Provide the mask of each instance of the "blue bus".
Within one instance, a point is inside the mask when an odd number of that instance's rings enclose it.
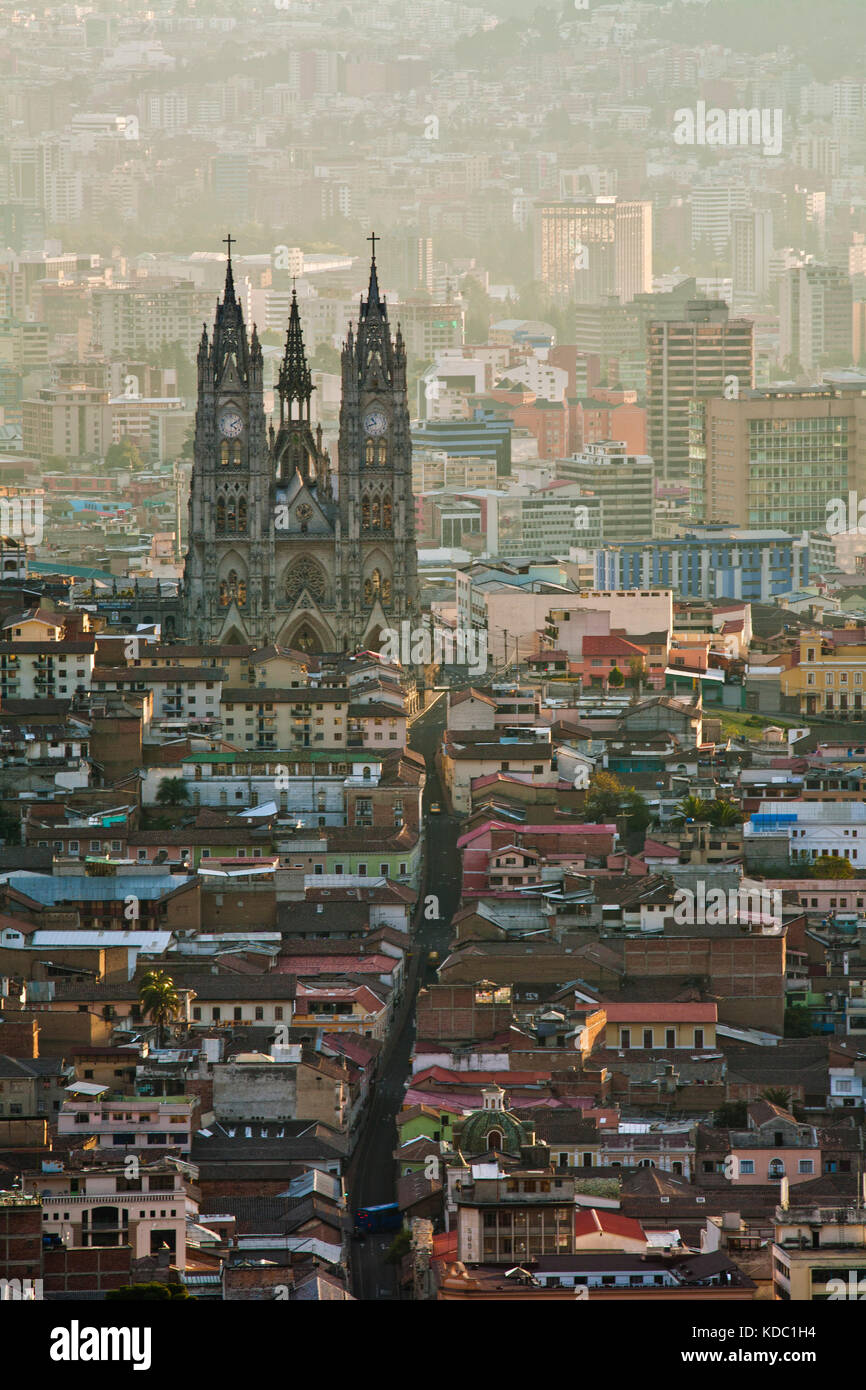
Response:
[[[397,1203],[380,1204],[358,1208],[355,1217],[355,1230],[357,1235],[362,1235],[401,1230],[403,1223],[402,1213]]]

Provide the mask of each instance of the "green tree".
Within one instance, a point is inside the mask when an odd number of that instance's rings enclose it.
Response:
[[[106,1301],[172,1301],[188,1299],[192,1297],[185,1286],[180,1284],[163,1284],[155,1282],[122,1286],[105,1294]]]
[[[711,803],[699,797],[692,795],[688,795],[677,804],[677,820],[683,823],[687,821],[704,822],[710,819],[710,813]]]
[[[714,1126],[720,1128],[746,1128],[748,1121],[747,1104],[743,1101],[730,1101],[721,1103],[714,1115]]]
[[[822,879],[848,879],[854,877],[854,870],[849,860],[837,855],[821,855],[816,858],[810,866],[812,877]]]
[[[314,354],[310,360],[310,365],[312,369],[333,374],[339,373],[341,365],[340,353],[330,344],[324,342],[319,344]]]
[[[623,808],[627,815],[627,829],[633,833],[640,833],[647,829],[652,819],[652,814],[644,797],[634,789],[630,789],[627,794],[625,804]]]
[[[21,837],[21,823],[19,817],[0,807],[0,842],[12,845],[20,845]]]
[[[105,456],[106,467],[113,469],[143,470],[145,463],[135,442],[128,436],[123,436],[119,443],[110,445]]]
[[[742,822],[742,812],[736,804],[723,798],[716,798],[709,806],[709,819],[712,825],[720,827],[731,826]]]
[[[616,817],[620,812],[625,793],[625,789],[619,779],[612,774],[600,770],[592,777],[586,798],[584,810],[588,820],[603,821]]]
[[[792,1006],[785,1009],[784,1018],[784,1036],[790,1038],[799,1038],[811,1036],[813,1032],[810,1011],[802,1006]]]
[[[761,1099],[766,1101],[785,1110],[790,1110],[791,1106],[791,1092],[783,1087],[767,1087],[761,1093]]]
[[[608,683],[610,687],[618,688],[624,686],[624,676],[622,672],[618,667],[614,666],[609,672]]]
[[[188,803],[190,798],[187,784],[182,777],[167,777],[161,779],[156,796],[156,804],[163,806],[176,806]]]
[[[411,1247],[411,1234],[409,1230],[404,1228],[393,1239],[384,1256],[386,1262],[390,1264],[399,1264],[408,1253]]]
[[[166,1025],[181,1013],[181,1002],[173,980],[164,970],[146,972],[139,984],[139,1000],[144,1017],[149,1017],[158,1029],[158,1047],[162,1049]]]
[[[638,657],[632,657],[629,662],[629,674],[628,681],[635,689],[639,691],[645,674],[645,668],[643,659]]]

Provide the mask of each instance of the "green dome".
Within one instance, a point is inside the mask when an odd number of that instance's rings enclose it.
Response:
[[[503,1109],[483,1109],[471,1113],[464,1122],[459,1137],[459,1146],[462,1152],[472,1154],[487,1153],[491,1148],[519,1158],[521,1146],[526,1142],[523,1125],[514,1115]],[[490,1143],[491,1131],[497,1131],[501,1139],[499,1143]]]

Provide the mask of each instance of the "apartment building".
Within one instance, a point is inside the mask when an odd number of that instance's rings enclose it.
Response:
[[[738,399],[712,398],[705,401],[699,428],[705,450],[703,503],[706,520],[758,528],[781,526],[794,532],[826,530],[828,503],[833,498],[847,499],[849,490],[866,490],[866,378],[856,382],[799,388],[791,387],[741,391]]]
[[[863,710],[866,675],[866,642],[829,641],[816,631],[800,635],[798,664],[781,672],[780,684],[783,695],[797,699],[800,712],[804,714],[859,719]]]

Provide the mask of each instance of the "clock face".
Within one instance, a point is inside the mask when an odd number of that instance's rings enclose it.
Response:
[[[236,410],[227,409],[219,416],[219,430],[222,438],[233,439],[238,438],[243,430],[243,418]]]
[[[373,410],[364,417],[364,427],[365,431],[368,436],[377,437],[385,433],[387,426],[387,419],[384,413],[379,410]]]

